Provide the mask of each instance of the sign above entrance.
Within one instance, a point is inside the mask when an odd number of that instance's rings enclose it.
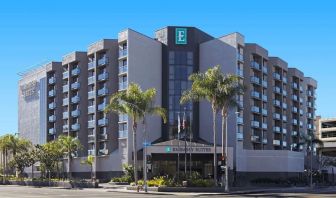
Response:
[[[175,31],[175,44],[181,45],[182,44],[187,44],[187,28],[176,28]]]
[[[187,153],[213,153],[213,147],[187,147],[186,150]],[[185,152],[185,148],[182,144],[180,147],[176,146],[166,146],[165,149],[166,153],[183,153]]]

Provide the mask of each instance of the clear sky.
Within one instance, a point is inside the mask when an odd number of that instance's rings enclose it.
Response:
[[[285,0],[277,1],[262,0],[250,1],[226,1],[222,0],[214,1],[179,0],[159,1],[120,1],[69,1],[58,0],[53,2],[32,0],[28,1],[20,1],[12,0],[1,2],[0,9],[0,73],[1,79],[0,88],[1,92],[0,103],[0,135],[8,132],[17,133],[17,84],[19,77],[17,73],[33,66],[49,60],[61,60],[62,55],[75,50],[86,50],[89,44],[103,38],[117,38],[117,33],[121,30],[128,27],[152,37],[155,30],[168,25],[176,25],[195,26],[216,37],[236,31],[245,35],[246,42],[255,42],[268,49],[271,56],[277,56],[287,61],[290,66],[294,66],[303,71],[306,76],[310,76],[318,80],[317,103],[317,113],[325,117],[336,117],[336,67],[334,59],[336,55],[336,1]]]

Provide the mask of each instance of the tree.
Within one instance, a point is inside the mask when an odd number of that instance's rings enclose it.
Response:
[[[310,187],[313,187],[313,149],[317,144],[321,146],[322,148],[323,144],[323,141],[322,141],[315,136],[313,131],[309,130],[308,130],[307,134],[300,133],[300,143],[296,146],[305,146],[306,148],[307,157],[309,154],[310,170]]]
[[[16,169],[18,174],[17,173],[17,177],[21,178],[23,171],[24,173],[24,168],[29,166],[28,160],[29,156],[29,154],[28,153],[17,153],[9,163],[9,164],[11,167]]]
[[[31,166],[32,174],[32,181],[34,178],[34,165],[38,160],[38,148],[35,146],[34,146],[29,150],[27,159],[28,165],[29,166]]]
[[[94,159],[95,161],[94,156],[90,155],[88,155],[86,160],[81,161],[81,164],[86,164],[90,166],[91,180],[92,182],[93,180],[93,169]]]
[[[3,158],[2,161],[3,159],[2,165],[3,163],[3,183],[5,180],[6,176],[7,164],[8,154],[9,146],[8,139],[8,135],[5,135],[0,137],[0,149],[2,153]]]
[[[207,100],[211,105],[213,117],[213,141],[214,153],[213,167],[214,181],[217,186],[217,158],[216,141],[217,143],[216,136],[216,116],[221,107],[220,105],[220,101],[218,101],[219,96],[222,91],[219,85],[223,78],[223,75],[221,71],[219,66],[215,66],[214,68],[210,68],[204,73],[195,73],[190,75],[188,79],[192,81],[192,86],[190,90],[185,91],[182,95],[180,101],[182,104],[191,101],[196,101]]]
[[[76,138],[69,136],[64,136],[62,135],[58,137],[58,140],[61,146],[61,150],[67,155],[68,159],[68,173],[69,181],[71,178],[71,163],[72,157],[76,155],[76,152],[82,148],[82,146],[79,140]]]
[[[228,153],[227,124],[228,113],[231,108],[239,107],[239,103],[237,101],[237,96],[241,95],[244,93],[244,89],[243,85],[239,82],[240,80],[239,76],[233,75],[225,75],[227,76],[222,75],[222,78],[218,84],[218,88],[219,92],[217,96],[217,100],[219,104],[220,110],[221,108],[222,126],[222,157],[225,163],[224,166],[226,167],[225,170],[225,188],[227,192],[229,189],[228,182],[229,184],[228,177]],[[225,151],[224,150],[224,141],[225,143]]]
[[[165,120],[165,112],[163,108],[153,106],[153,101],[156,94],[155,89],[149,89],[143,92],[138,84],[131,83],[125,91],[121,91],[116,93],[111,97],[109,105],[104,110],[105,113],[114,112],[121,114],[126,114],[132,118],[133,146],[133,156],[134,178],[136,185],[138,180],[138,175],[137,170],[138,172],[137,159],[137,149],[136,134],[138,121],[142,119],[144,123],[144,118],[146,114],[154,114],[162,116]]]

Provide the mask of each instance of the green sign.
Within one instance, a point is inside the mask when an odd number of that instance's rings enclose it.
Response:
[[[170,153],[171,151],[171,147],[167,146],[165,149],[166,153]]]
[[[187,44],[187,28],[176,28],[175,31],[175,43],[178,44]]]

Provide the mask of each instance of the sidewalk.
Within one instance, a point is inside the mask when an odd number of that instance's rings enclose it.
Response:
[[[143,191],[137,192],[138,191],[128,190],[127,191],[126,186],[122,186],[118,187],[105,188],[103,189],[107,189],[107,192],[116,192],[127,193],[142,194],[146,194],[167,195],[185,195],[198,196],[203,195],[201,196],[210,195],[233,195],[246,194],[267,193],[300,193],[313,192],[317,192],[321,190],[332,190],[336,192],[336,188],[332,187],[324,188],[315,188],[311,189],[310,187],[302,187],[272,188],[262,188],[240,189],[236,189],[229,192],[228,193],[224,192],[213,192],[215,193],[207,192],[162,192],[148,191],[147,193]]]

